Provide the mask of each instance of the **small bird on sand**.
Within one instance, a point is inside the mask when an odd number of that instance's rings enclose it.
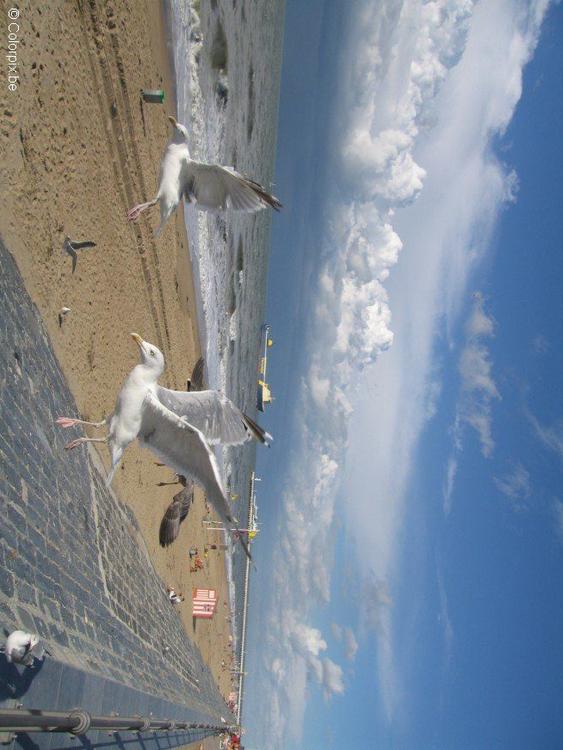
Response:
[[[72,449],[82,443],[91,442],[108,443],[113,464],[106,480],[109,486],[126,447],[136,438],[162,461],[180,475],[193,478],[203,489],[227,529],[236,532],[236,522],[232,515],[222,483],[216,458],[210,446],[214,444],[235,445],[254,439],[267,445],[272,437],[233,404],[228,398],[216,391],[185,392],[169,390],[158,385],[158,379],[165,370],[164,356],[157,347],[145,341],[135,332],[132,337],[140,348],[141,363],[135,366],[125,381],[118,396],[115,409],[109,420],[109,434],[104,438],[78,438],[66,445],[65,449]],[[106,424],[106,420],[96,423],[60,416],[56,421],[63,429],[81,424],[100,427]],[[246,553],[251,557],[244,541],[240,539]]]
[[[7,661],[23,665],[27,667],[32,666],[35,659],[43,660],[46,652],[44,648],[40,643],[39,636],[19,630],[16,630],[7,636],[4,650]]]
[[[159,542],[162,547],[166,547],[172,544],[178,536],[181,523],[183,522],[187,515],[193,501],[194,493],[194,486],[192,481],[181,475],[177,475],[178,482],[182,485],[182,490],[174,496],[172,502],[167,509],[162,519],[159,531]]]
[[[159,203],[161,219],[159,226],[155,232],[155,236],[159,236],[166,222],[178,206],[182,197],[188,202],[192,202],[200,209],[212,212],[224,211],[229,207],[237,211],[254,212],[269,206],[278,211],[282,206],[279,200],[270,194],[258,183],[240,174],[231,167],[202,163],[191,159],[187,143],[188,137],[187,129],[173,117],[169,115],[169,119],[174,128],[173,135],[165,150],[160,167],[159,185],[156,197],[150,201],[136,205],[127,213],[128,221],[136,221],[143,211]]]
[[[63,243],[63,249],[72,259],[72,273],[74,273],[76,268],[78,255],[76,251],[83,249],[88,249],[96,247],[96,243],[92,241],[73,241],[67,235]]]
[[[60,309],[58,316],[59,327],[62,327],[64,320],[65,316],[72,311],[71,310],[71,309],[65,306]]]

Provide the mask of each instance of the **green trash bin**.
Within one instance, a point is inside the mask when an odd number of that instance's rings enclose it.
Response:
[[[141,90],[141,96],[144,102],[148,103],[163,104],[165,96],[165,92],[161,89],[155,90]]]

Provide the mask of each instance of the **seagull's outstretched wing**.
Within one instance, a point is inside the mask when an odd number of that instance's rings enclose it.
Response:
[[[216,458],[201,432],[182,418],[176,415],[160,402],[150,391],[144,399],[141,429],[138,436],[141,443],[147,447],[160,459],[177,473],[186,477],[190,477],[204,489],[207,499],[211,503],[221,520],[229,530],[235,530],[236,526],[222,484]],[[239,537],[246,554],[251,557],[244,540]]]
[[[186,487],[176,494],[167,509],[162,519],[159,531],[159,542],[162,547],[168,546],[174,542],[178,535],[181,524],[186,517],[188,513],[193,500],[193,482],[189,481]]]
[[[184,169],[184,195],[187,201],[194,202],[202,209],[212,211],[220,211],[230,207],[234,210],[245,212],[254,212],[269,206],[278,211],[282,206],[279,200],[267,192],[262,186],[238,173],[233,168],[190,161]]]
[[[211,390],[192,392],[174,391],[158,386],[156,392],[157,397],[160,402],[178,416],[183,417],[194,427],[201,431],[210,444],[236,445],[241,444],[253,438],[263,443],[267,443],[272,438],[235,406],[231,400],[217,391]]]

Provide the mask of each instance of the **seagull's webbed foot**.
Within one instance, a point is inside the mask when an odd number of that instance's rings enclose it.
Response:
[[[136,205],[127,213],[127,220],[131,222],[132,221],[136,221],[142,212],[156,204],[156,200],[151,201]]]
[[[83,438],[78,438],[70,442],[64,446],[65,450],[71,450],[75,448],[79,445],[83,443],[91,442],[100,443],[106,443],[108,438],[89,438],[81,437]]]
[[[55,420],[56,424],[65,429],[76,425],[80,420],[72,418],[59,417]]]
[[[91,422],[73,418],[61,417],[56,418],[56,424],[65,429],[71,427],[78,425],[85,425],[95,427],[101,427],[105,425],[106,421],[105,419],[99,422]]]

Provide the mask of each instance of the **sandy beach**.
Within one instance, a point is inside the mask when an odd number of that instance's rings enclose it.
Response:
[[[182,389],[200,353],[190,261],[182,211],[178,211],[157,242],[152,233],[158,222],[158,209],[145,213],[136,225],[126,223],[128,208],[155,195],[160,157],[171,130],[166,115],[175,113],[173,83],[160,4],[146,0],[116,3],[91,2],[20,3],[20,81],[16,92],[10,92],[1,111],[2,188],[1,235],[14,255],[29,292],[40,311],[83,418],[99,420],[111,412],[121,382],[137,360],[137,348],[128,335],[133,330],[162,349],[168,366],[161,382],[168,387]],[[165,551],[158,544],[158,527],[163,513],[179,486],[157,487],[158,482],[173,480],[172,471],[156,466],[152,456],[135,445],[129,447],[113,483],[115,493],[134,510],[150,557],[163,581],[186,594],[186,601],[177,608],[188,634],[199,646],[224,695],[230,691],[227,590],[223,553],[213,550],[206,559],[203,554],[205,535],[201,521],[206,512],[200,491],[176,543]],[[215,620],[192,623],[190,593],[195,584],[218,588],[220,606]],[[76,241],[94,241],[97,246],[79,252],[74,273],[70,256],[62,251],[66,236]],[[140,103],[140,89],[165,89],[165,106]],[[190,574],[189,547],[198,546],[205,569]],[[59,311],[64,307],[71,308],[60,326]],[[105,465],[109,466],[105,446],[98,450]]]

